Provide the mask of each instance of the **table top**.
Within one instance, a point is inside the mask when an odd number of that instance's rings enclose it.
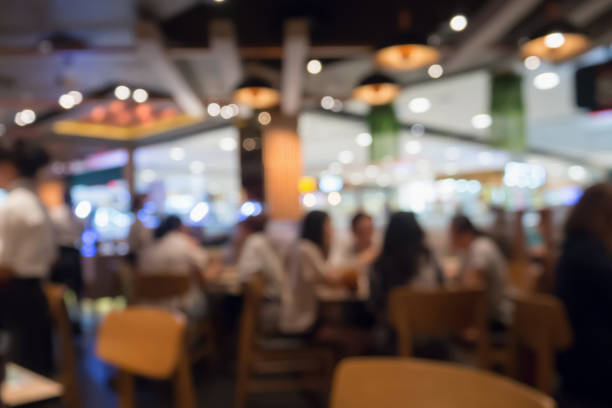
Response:
[[[51,399],[63,396],[63,386],[59,383],[37,374],[13,363],[6,363],[6,380],[1,386],[0,394],[2,402],[9,407],[14,407]]]

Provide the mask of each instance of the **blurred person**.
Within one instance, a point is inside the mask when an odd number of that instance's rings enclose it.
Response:
[[[565,237],[556,273],[556,292],[566,307],[574,333],[574,342],[570,349],[559,357],[559,368],[562,380],[561,387],[564,394],[577,398],[582,402],[576,406],[586,406],[587,401],[597,402],[605,406],[612,406],[612,391],[609,380],[612,369],[612,357],[610,353],[612,344],[612,183],[601,183],[588,188],[582,197],[570,213],[565,224]]]
[[[49,157],[43,149],[19,142],[9,149],[0,148],[0,187],[9,191],[6,199],[0,209],[0,328],[8,332],[11,339],[10,360],[39,373],[49,374],[52,369],[51,324],[48,306],[42,285],[47,278],[57,257],[57,250],[54,239],[52,225],[45,208],[37,196],[35,188],[35,179],[38,171],[48,163]]]
[[[450,240],[453,247],[460,252],[461,258],[458,278],[461,284],[468,286],[478,286],[484,288],[487,302],[487,312],[489,327],[493,332],[504,332],[510,320],[509,304],[505,297],[507,282],[507,262],[497,245],[494,241],[476,228],[468,217],[461,215],[457,215],[452,219],[450,229]]]
[[[381,252],[374,264],[370,273],[370,305],[375,316],[377,327],[377,342],[380,348],[387,348],[391,339],[391,332],[389,328],[387,303],[390,292],[394,287],[409,285],[419,289],[433,289],[443,284],[443,276],[442,271],[433,253],[427,244],[424,230],[420,226],[414,212],[397,212],[391,216],[389,223],[387,227]]]
[[[201,288],[206,281],[213,279],[216,272],[215,267],[209,260],[207,253],[204,248],[200,246],[198,242],[189,235],[188,231],[178,216],[168,216],[154,232],[154,241],[139,255],[139,272],[142,276],[153,275],[178,275],[191,277],[191,289],[182,296],[159,305],[180,310],[185,313],[190,320],[198,320],[206,315],[206,299]]]
[[[129,248],[128,261],[133,265],[138,265],[138,257],[140,253],[152,243],[153,237],[152,231],[145,226],[138,216],[138,212],[142,210],[147,199],[146,194],[137,194],[132,201],[131,210],[134,216],[134,221],[131,226],[128,235],[128,242]]]

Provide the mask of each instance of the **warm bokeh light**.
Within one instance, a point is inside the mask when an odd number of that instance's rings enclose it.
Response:
[[[147,91],[143,89],[139,88],[135,90],[134,91],[132,97],[135,102],[139,103],[143,103],[147,101],[149,96]]]
[[[126,100],[130,97],[131,93],[131,91],[128,87],[124,85],[120,85],[115,88],[114,93],[115,97],[120,100]]]
[[[270,113],[266,111],[265,111],[258,113],[258,121],[261,125],[265,126],[271,123],[272,118]]]
[[[320,61],[316,59],[313,59],[307,62],[307,70],[310,74],[314,75],[319,74],[322,70],[322,65]]]
[[[450,21],[449,20],[449,25],[452,30],[458,32],[462,31],[467,27],[468,23],[468,22],[467,18],[463,15],[459,14],[452,17]]]
[[[534,70],[538,69],[541,65],[541,61],[539,57],[535,56],[530,56],[526,58],[525,57],[524,64],[525,68],[529,70]]]
[[[432,64],[428,69],[428,74],[431,78],[436,79],[440,78],[443,75],[444,71],[442,66],[438,64]]]

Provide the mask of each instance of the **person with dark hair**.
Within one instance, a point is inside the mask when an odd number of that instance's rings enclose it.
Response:
[[[601,183],[588,188],[568,216],[565,226],[565,238],[556,273],[556,292],[566,307],[574,334],[574,342],[570,349],[561,355],[559,361],[559,368],[561,376],[561,388],[564,394],[579,399],[582,403],[576,405],[588,407],[587,401],[592,401],[597,406],[612,406],[612,389],[609,384],[610,374],[612,370],[612,357],[610,353],[612,344],[612,183]]]
[[[241,282],[247,282],[256,273],[261,273],[265,280],[266,292],[267,297],[275,299],[279,299],[283,275],[283,268],[281,258],[277,251],[272,244],[265,232],[267,220],[265,215],[250,216],[240,223],[238,227],[242,230],[241,234],[246,237],[240,251],[238,259],[238,272]]]
[[[494,241],[475,227],[470,219],[463,215],[457,215],[452,219],[450,229],[450,240],[454,249],[460,252],[461,258],[461,265],[459,271],[459,279],[462,284],[468,286],[478,286],[484,288],[486,294],[489,325],[492,331],[504,331],[510,321],[510,306],[505,297],[507,282],[507,262],[497,245]]]
[[[48,277],[57,256],[57,251],[53,234],[53,228],[46,210],[36,194],[35,178],[39,170],[48,163],[49,158],[43,149],[18,142],[12,149],[0,149],[0,187],[9,191],[6,199],[0,208],[0,329],[6,330],[11,337],[10,360],[40,373],[49,373],[52,368],[51,328],[49,311],[42,284]]]
[[[281,316],[280,327],[282,332],[293,334],[313,335],[318,328],[318,299],[316,289],[318,285],[324,285],[340,287],[345,285],[344,277],[337,271],[332,268],[327,261],[333,234],[332,224],[327,213],[320,211],[312,211],[305,216],[302,223],[300,237],[290,250],[288,255],[286,275],[284,281],[281,299]]]
[[[128,242],[129,248],[128,261],[133,265],[138,265],[138,256],[152,241],[152,234],[151,230],[145,227],[145,226],[138,216],[139,211],[143,209],[145,203],[147,198],[146,194],[138,194],[133,197],[131,205],[131,210],[135,219],[130,227],[128,235]]]
[[[205,250],[191,236],[179,217],[173,215],[165,218],[154,232],[154,242],[144,250],[139,258],[139,273],[143,275],[176,275],[189,276],[192,282],[191,289],[184,295],[179,298],[174,299],[159,305],[182,310],[190,319],[197,319],[203,317],[206,311],[206,300],[200,286],[208,279],[209,258]]]
[[[387,301],[389,294],[394,287],[408,285],[418,288],[435,288],[443,283],[443,275],[438,263],[426,242],[425,233],[419,224],[415,214],[411,212],[396,212],[391,217],[385,233],[383,245],[380,255],[374,263],[370,275],[370,303],[380,328],[387,328]]]

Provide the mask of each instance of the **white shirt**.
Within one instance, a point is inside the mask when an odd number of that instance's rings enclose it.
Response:
[[[238,273],[241,282],[246,282],[256,273],[262,273],[266,283],[266,296],[278,298],[281,292],[281,287],[284,272],[280,256],[272,246],[269,240],[264,233],[254,233],[249,236],[245,242],[241,251],[238,261]]]
[[[46,210],[34,191],[33,185],[25,180],[18,180],[9,187],[7,196],[0,209],[0,266],[11,269],[17,278],[46,278],[57,256],[57,249],[55,244],[52,225]]]
[[[79,240],[80,239],[83,227],[79,221],[73,214],[70,208],[66,205],[60,205],[49,209],[49,216],[53,225],[57,244],[64,247],[74,248]]]
[[[299,240],[289,252],[286,280],[284,280],[281,301],[281,313],[280,330],[287,333],[299,333],[307,331],[315,324],[318,313],[317,285],[323,281],[328,267],[321,251],[318,247],[308,240]]]
[[[152,235],[152,231],[144,226],[144,225],[137,217],[130,228],[128,236],[128,242],[131,253],[139,253],[152,243],[153,238]]]
[[[508,323],[510,311],[508,302],[505,299],[505,295],[507,279],[507,264],[505,259],[501,252],[493,240],[485,236],[479,236],[471,245],[464,257],[460,273],[465,278],[466,275],[475,271],[484,271],[485,287],[489,319],[495,319],[502,322]]]

